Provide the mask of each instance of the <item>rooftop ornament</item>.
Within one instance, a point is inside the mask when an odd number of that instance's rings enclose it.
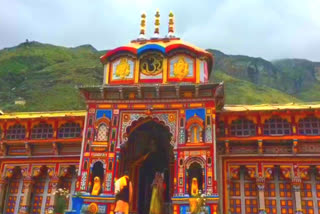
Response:
[[[174,15],[172,11],[170,11],[169,16],[169,22],[168,33],[167,37],[169,38],[173,38],[175,37],[174,32]]]
[[[140,34],[138,38],[140,40],[145,40],[146,38],[145,34],[146,30],[146,14],[145,12],[141,14],[141,18],[140,29]]]
[[[159,38],[159,33],[160,19],[160,13],[158,8],[155,15],[155,23],[154,23],[155,25],[154,38]]]

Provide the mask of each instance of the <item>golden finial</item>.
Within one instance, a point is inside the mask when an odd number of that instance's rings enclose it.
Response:
[[[168,37],[175,37],[174,34],[174,15],[172,11],[170,11],[169,16],[169,24],[168,33]]]
[[[140,31],[139,39],[145,39],[146,37],[145,38],[146,24],[146,14],[144,11],[141,15]]]
[[[159,37],[159,33],[160,19],[160,13],[158,8],[155,15],[155,24],[154,22],[155,26],[154,37],[157,37],[155,38]]]

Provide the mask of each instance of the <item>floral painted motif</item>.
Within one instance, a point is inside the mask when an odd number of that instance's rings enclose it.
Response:
[[[81,176],[81,181],[80,188],[81,190],[85,190],[86,188],[87,174],[87,172],[83,172]]]
[[[172,138],[170,144],[174,147],[176,147],[176,135],[177,131],[176,130],[177,124],[176,117],[177,119],[176,113],[172,113],[168,114],[169,113],[163,113],[159,112],[159,113],[152,114],[152,117],[157,119],[160,121],[164,122],[166,126],[168,126],[173,137]],[[126,131],[128,127],[132,125],[133,122],[138,120],[141,118],[145,118],[150,117],[150,116],[144,113],[135,113],[131,114],[127,113],[123,113],[122,116],[121,136],[119,136],[119,138],[118,142],[124,143],[127,139],[127,136],[125,136]],[[118,143],[118,147],[120,146]]]
[[[205,129],[205,142],[210,143],[212,142],[212,130],[211,126],[207,126]]]

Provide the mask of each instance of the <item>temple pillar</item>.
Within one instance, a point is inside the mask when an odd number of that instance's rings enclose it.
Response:
[[[48,213],[53,213],[55,204],[55,193],[57,189],[59,181],[59,177],[57,176],[52,176],[50,179],[50,184],[49,182],[50,187],[49,188],[51,191],[49,202],[49,205],[46,211]]]
[[[292,185],[294,193],[295,202],[295,206],[296,210],[295,214],[303,214],[302,210],[301,201],[301,178],[297,176],[294,176],[292,179]]]
[[[4,205],[6,189],[7,181],[5,178],[1,178],[0,181],[0,212],[3,213]]]
[[[258,191],[259,208],[259,214],[264,214],[266,213],[265,208],[265,196],[264,198],[265,190],[265,178],[262,176],[257,176],[256,179],[256,183]]]
[[[229,140],[225,140],[225,154],[230,154]]]
[[[19,214],[28,214],[30,210],[31,200],[32,187],[34,182],[33,178],[30,176],[28,176],[23,179],[23,193],[24,193],[22,198],[21,199],[21,203],[19,211]]]

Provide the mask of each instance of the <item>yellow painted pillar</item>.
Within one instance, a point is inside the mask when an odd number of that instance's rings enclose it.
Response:
[[[104,65],[104,69],[105,75],[104,73],[105,77],[105,84],[109,84],[109,79],[110,71],[109,66],[110,68],[110,63],[108,63]]]
[[[140,63],[139,59],[138,58],[135,62],[134,73],[134,83],[139,83],[139,77]]]
[[[167,58],[164,58],[163,63],[163,83],[167,83],[168,79],[167,81],[168,77],[168,71],[169,73],[168,66],[168,62]]]
[[[5,193],[6,192],[7,180],[5,178],[1,178],[0,181],[0,212],[3,213],[4,213],[4,209],[3,211],[4,207]]]
[[[196,61],[196,83],[200,83],[200,59],[197,58]]]
[[[25,214],[29,213],[30,208],[31,204],[31,197],[32,189],[34,181],[31,176],[28,176],[23,179],[23,190],[24,194],[21,200],[22,200],[21,203],[19,211],[19,214]]]

